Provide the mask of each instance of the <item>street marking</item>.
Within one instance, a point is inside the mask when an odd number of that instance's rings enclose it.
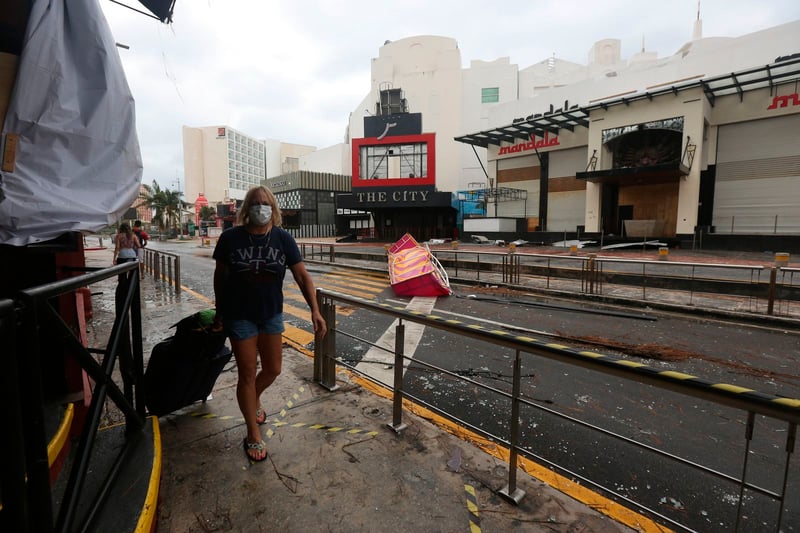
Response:
[[[386,384],[393,384],[394,374],[396,331],[400,320],[396,318],[384,333],[364,355],[363,360],[356,365],[357,370],[370,376],[380,382]],[[403,372],[407,368],[418,346],[425,329],[424,325],[415,322],[405,321],[403,356]],[[436,302],[436,297],[413,297],[405,310],[423,315],[431,312]]]
[[[279,422],[278,421],[270,423],[277,427],[285,426],[293,428],[317,430],[325,431],[331,433],[342,432],[348,434],[363,434],[374,437],[378,435],[379,431],[370,431],[360,428],[354,428],[348,429],[344,427],[326,425],[326,424],[295,423]]]
[[[326,283],[324,288],[330,287],[329,291],[330,290],[335,290],[342,293],[361,298],[372,299],[377,292],[366,292],[362,290],[354,289],[347,285],[343,285],[334,283]]]
[[[305,391],[305,389],[302,385],[298,390],[298,392],[294,393],[291,398],[286,403],[284,408],[279,412],[279,417],[275,422],[279,422],[285,418],[288,413],[288,410],[293,406],[295,401],[299,398],[299,394]],[[271,439],[274,434],[273,428],[269,427],[266,432],[266,437],[268,440]]]
[[[475,490],[471,485],[465,485],[466,498],[468,511],[469,511],[469,525],[471,533],[480,533],[481,530],[479,512]]]
[[[382,290],[389,287],[388,279],[373,278],[372,280],[358,274],[351,274],[339,272],[333,272],[324,275],[323,278],[328,279],[340,279],[351,281],[356,281],[362,285],[367,285]]]
[[[362,428],[349,428],[319,423],[309,423],[301,422],[289,423],[284,420],[295,405],[299,400],[302,393],[306,390],[302,385],[286,402],[284,406],[273,421],[269,423],[270,427],[266,430],[266,438],[270,439],[274,436],[275,432],[272,428],[277,428],[284,427],[301,428],[324,431],[331,433],[362,434],[372,437],[376,436],[380,433],[374,430],[370,431]],[[234,420],[244,424],[244,418],[240,416],[223,415],[219,415],[215,413],[199,412],[185,413],[192,417],[204,420]]]

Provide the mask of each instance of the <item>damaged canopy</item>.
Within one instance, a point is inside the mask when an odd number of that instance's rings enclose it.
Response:
[[[137,198],[142,176],[142,162],[135,126],[134,103],[111,32],[96,0],[43,0],[33,2],[14,84],[2,130],[3,163],[0,172],[0,243],[21,246],[52,239],[70,231],[95,231],[115,222]]]

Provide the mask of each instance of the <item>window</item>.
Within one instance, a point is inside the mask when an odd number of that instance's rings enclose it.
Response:
[[[427,176],[427,143],[414,143],[407,144],[367,146],[361,147],[360,153],[361,161],[361,174],[360,179],[386,179],[419,178]]]
[[[495,103],[499,102],[499,87],[495,87],[491,88],[481,88],[481,103]]]

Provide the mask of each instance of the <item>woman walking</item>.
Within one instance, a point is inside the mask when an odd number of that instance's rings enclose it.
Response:
[[[140,245],[138,238],[132,231],[130,225],[126,223],[121,223],[118,229],[118,233],[114,236],[115,248],[113,258],[114,265],[137,260],[138,252]],[[125,282],[126,274],[119,274],[119,283]]]
[[[281,227],[281,215],[274,195],[264,185],[249,189],[237,214],[237,225],[223,232],[219,238],[213,254],[216,264],[214,275],[214,289],[216,301],[216,321],[222,324],[230,339],[238,369],[237,400],[247,426],[247,434],[243,441],[244,450],[251,462],[263,461],[267,456],[267,449],[258,426],[267,422],[267,415],[260,403],[260,396],[281,372],[282,361],[283,303],[283,285],[286,269],[290,270],[311,311],[311,318],[315,333],[325,335],[326,325],[318,307],[313,282],[303,263],[299,249],[293,237]],[[262,370],[257,371],[259,358]]]

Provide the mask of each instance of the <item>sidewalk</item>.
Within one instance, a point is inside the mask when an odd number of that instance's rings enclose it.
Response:
[[[507,464],[488,452],[504,457],[501,450],[476,445],[453,435],[420,416],[404,412],[403,420],[409,427],[397,434],[385,425],[391,422],[391,402],[367,390],[345,373],[338,375],[339,389],[331,393],[312,382],[312,358],[285,345],[283,373],[261,398],[272,422],[262,428],[271,453],[267,462],[250,464],[241,446],[245,431],[235,398],[236,372],[233,360],[218,379],[211,399],[161,418],[162,467],[158,519],[159,532],[216,531],[348,532],[353,531],[443,531],[617,532],[658,530],[651,522],[549,472],[550,482],[569,484],[583,503],[520,471],[516,486],[526,494],[517,507],[498,495],[508,482]],[[147,276],[142,283],[144,345],[146,361],[153,345],[171,333],[170,327],[179,319],[208,306],[185,292],[178,298],[169,295]],[[113,312],[113,284],[92,295],[95,314],[89,327],[102,331]],[[111,250],[95,250],[86,252],[88,266],[110,265]]]

